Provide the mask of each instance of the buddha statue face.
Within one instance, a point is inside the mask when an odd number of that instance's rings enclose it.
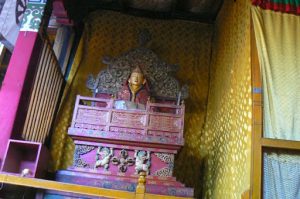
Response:
[[[128,81],[130,85],[137,87],[139,87],[144,84],[145,84],[146,81],[143,74],[139,68],[138,68],[134,70],[133,70]]]

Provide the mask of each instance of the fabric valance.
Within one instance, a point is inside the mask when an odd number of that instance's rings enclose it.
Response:
[[[298,15],[300,15],[300,0],[252,0],[252,4],[260,7],[263,9],[265,9],[287,13]]]

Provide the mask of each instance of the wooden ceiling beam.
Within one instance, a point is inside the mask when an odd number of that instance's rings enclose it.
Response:
[[[162,19],[179,19],[184,20],[195,21],[205,23],[213,23],[216,17],[218,12],[222,6],[223,0],[211,0],[199,1],[195,4],[189,3],[196,1],[186,0],[173,0],[168,11],[162,10],[161,11],[155,10],[155,6],[149,4],[149,9],[147,9],[147,1],[143,4],[142,0],[138,0],[140,5],[133,4],[136,0],[108,0],[104,1],[98,0],[54,0],[57,1],[63,1],[68,14],[70,18],[76,22],[80,22],[91,12],[98,10],[109,10],[121,12],[126,14],[138,16],[143,17],[148,17]],[[162,3],[168,0],[161,0]]]

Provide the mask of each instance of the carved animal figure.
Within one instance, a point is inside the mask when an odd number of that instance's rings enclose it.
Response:
[[[150,160],[150,152],[148,151],[143,151],[135,150],[135,154],[134,157],[136,158],[135,163],[135,170],[137,175],[140,171],[144,171],[148,174],[147,175],[149,174],[150,163],[151,165]]]
[[[110,149],[106,147],[103,147],[99,146],[97,151],[96,162],[94,166],[94,170],[95,169],[99,167],[104,167],[105,170],[108,170],[109,166],[110,159],[113,155],[113,150],[111,147]]]

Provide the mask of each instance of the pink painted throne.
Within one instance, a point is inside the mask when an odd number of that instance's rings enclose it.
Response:
[[[87,87],[92,90],[94,97],[77,96],[72,122],[67,134],[73,138],[75,145],[73,165],[66,170],[57,172],[57,180],[60,181],[120,190],[135,191],[139,171],[146,171],[147,177],[146,192],[158,194],[188,197],[193,197],[193,188],[187,188],[173,177],[174,157],[183,144],[184,118],[185,107],[181,100],[187,97],[187,87],[181,88],[177,80],[168,74],[176,71],[178,67],[174,65],[170,65],[160,60],[154,52],[141,46],[113,59],[105,58],[103,62],[109,66],[95,77],[89,76],[87,83]],[[122,90],[132,71],[138,64],[141,69],[149,87],[149,94],[153,100],[149,100],[142,106],[129,99],[131,107],[118,106],[128,102],[116,97]],[[137,106],[132,109],[132,104]]]

